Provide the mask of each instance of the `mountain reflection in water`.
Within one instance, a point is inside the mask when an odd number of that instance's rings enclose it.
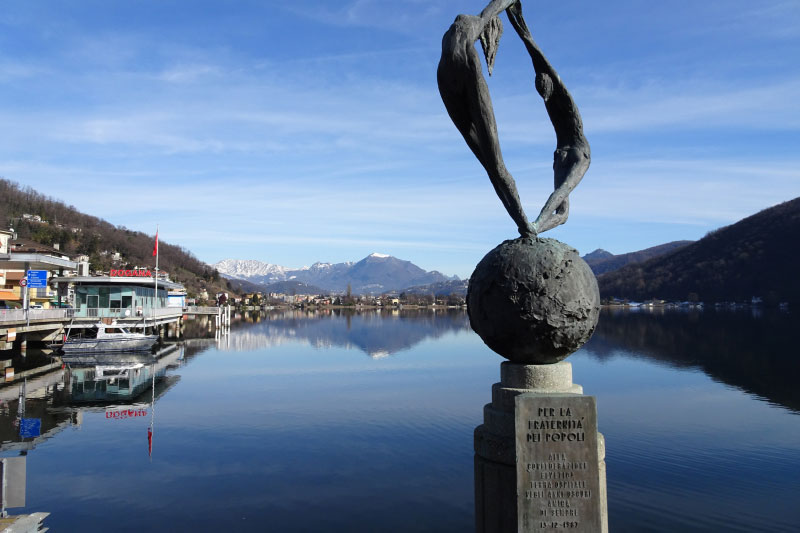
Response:
[[[681,311],[608,309],[602,312],[596,333],[583,350],[591,356],[604,361],[618,355],[648,359],[679,368],[697,368],[715,380],[731,385],[795,411],[800,411],[800,389],[797,385],[797,378],[800,374],[800,359],[797,347],[800,324],[797,314],[766,310],[754,314],[750,310],[730,311]]]
[[[468,316],[462,309],[361,311],[353,311],[336,309],[307,311],[301,310],[285,310],[246,314],[244,320],[253,324],[249,327],[238,330],[225,345],[226,350],[245,351],[277,346],[288,343],[304,343],[317,348],[341,347],[348,349],[358,349],[373,358],[380,358],[408,349],[427,339],[437,339],[446,334],[470,329]]]
[[[619,356],[649,359],[675,367],[700,369],[712,378],[796,411],[800,411],[800,389],[796,386],[795,377],[800,375],[800,357],[796,356],[796,331],[800,331],[800,322],[796,314],[774,311],[749,310],[723,311],[620,309],[603,309],[596,333],[582,351],[600,361]],[[450,309],[433,312],[429,310],[370,311],[360,312],[334,310],[318,311],[289,310],[247,315],[242,319],[253,324],[238,329],[222,348],[235,351],[254,350],[290,343],[305,343],[317,348],[339,347],[359,350],[376,359],[406,350],[427,339],[437,339],[448,333],[470,331],[468,315],[462,310]]]

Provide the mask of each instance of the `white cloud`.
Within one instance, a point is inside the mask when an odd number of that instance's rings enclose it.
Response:
[[[218,67],[213,65],[192,64],[180,65],[172,67],[161,72],[157,77],[162,80],[173,83],[178,83],[195,82],[204,77],[211,76],[218,76],[222,73]]]
[[[595,90],[582,90],[584,101],[582,113],[589,132],[637,131],[668,127],[673,128],[691,129],[729,127],[752,128],[776,130],[796,130],[800,125],[800,107],[795,96],[800,92],[800,79],[794,79],[765,83],[754,77],[752,85],[745,87],[725,83],[684,80],[672,85],[651,83],[639,89],[612,89],[605,86]]]
[[[345,27],[365,27],[404,33],[412,33],[417,30],[420,22],[434,17],[445,9],[441,2],[431,2],[427,0],[396,0],[389,2],[378,0],[352,0],[348,2],[336,3],[334,8],[330,2],[308,1],[294,2],[282,7],[297,16],[310,19],[323,24]]]
[[[580,202],[583,213],[592,216],[625,219],[634,222],[648,222],[688,224],[714,227],[731,223],[772,205],[800,196],[800,160],[791,159],[786,161],[686,160],[636,160],[594,164],[587,176],[574,193],[575,202]]]
[[[0,83],[17,82],[24,79],[40,76],[47,74],[47,69],[33,64],[9,61],[0,61]]]

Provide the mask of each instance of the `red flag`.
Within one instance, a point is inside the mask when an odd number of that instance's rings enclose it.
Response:
[[[155,243],[152,255],[155,257],[158,253],[158,230],[155,237]]]
[[[153,436],[152,432],[152,428],[148,427],[148,454],[151,458],[152,454],[152,436]]]

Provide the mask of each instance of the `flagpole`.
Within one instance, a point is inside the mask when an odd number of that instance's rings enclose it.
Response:
[[[158,261],[159,257],[158,236],[158,231],[159,227],[157,223],[157,228],[155,244],[155,254],[156,258],[155,267],[155,284],[154,282],[155,291],[153,303],[153,314],[152,312],[153,323],[155,323],[155,303],[158,297],[157,289],[158,283]]]
[[[151,408],[151,418],[150,425],[148,428],[148,453],[150,462],[152,463],[152,442],[154,430],[154,410],[155,388],[155,363],[151,364],[152,380],[152,385]]]

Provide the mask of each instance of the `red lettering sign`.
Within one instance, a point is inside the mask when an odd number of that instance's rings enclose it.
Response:
[[[110,274],[111,277],[152,277],[151,271],[146,269],[142,270],[137,269],[137,270],[111,269]]]
[[[107,410],[105,413],[105,419],[124,419],[128,418],[143,417],[148,415],[147,410],[143,409],[125,409],[121,410]]]

